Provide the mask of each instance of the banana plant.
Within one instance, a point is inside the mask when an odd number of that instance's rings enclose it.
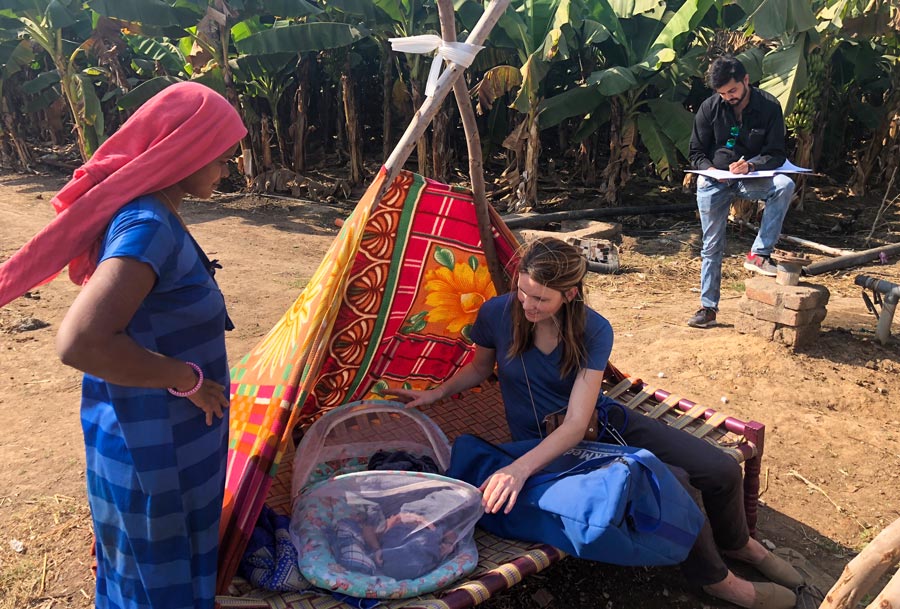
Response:
[[[678,3],[661,0],[595,0],[588,5],[587,18],[606,34],[595,36],[597,57],[601,67],[588,75],[584,82],[546,101],[541,108],[542,126],[550,126],[578,114],[585,118],[575,138],[584,138],[605,123],[609,123],[610,157],[604,173],[605,189],[604,199],[609,203],[616,203],[628,178],[641,142],[645,145],[658,174],[665,179],[671,179],[678,162],[678,153],[686,157],[693,117],[682,106],[679,91],[680,83],[696,75],[696,50],[691,49],[692,35],[716,0],[688,0]],[[668,4],[678,5],[677,10],[669,10]]]
[[[746,34],[777,41],[776,47],[767,53],[763,61],[763,78],[759,85],[778,99],[785,114],[789,114],[795,104],[798,94],[806,87],[808,80],[806,60],[811,46],[815,45],[817,20],[809,0],[737,0],[737,4],[747,16],[744,30]]]
[[[833,49],[831,64],[832,80],[838,103],[829,108],[829,115],[839,117],[839,128],[827,130],[822,137],[839,135],[843,140],[834,143],[837,150],[845,150],[851,143],[847,132],[864,133],[862,146],[852,155],[857,159],[850,185],[852,194],[862,195],[875,184],[888,182],[900,163],[900,136],[896,128],[896,118],[900,113],[900,8],[894,3],[881,1],[865,2],[858,0],[826,0],[817,15],[820,20],[818,29]],[[832,140],[826,147],[832,150]]]
[[[229,18],[235,15],[225,0],[179,0],[173,4],[166,0],[87,0],[88,5],[98,14],[118,21],[133,34],[143,37],[131,40],[143,47],[133,67],[141,74],[149,70],[140,62],[148,60],[156,62],[152,77],[119,100],[120,107],[130,107],[141,103],[171,83],[186,79],[199,80],[224,94],[238,112],[242,111],[231,77],[228,61],[231,49]],[[255,165],[249,139],[245,137],[241,142],[244,173],[252,178]],[[258,2],[239,0],[228,0],[242,8],[250,4],[248,10],[258,10]],[[304,0],[280,1],[272,0],[277,4],[306,4]],[[194,51],[198,50],[204,61],[198,62]]]
[[[348,49],[352,44],[369,36],[369,31],[365,26],[352,22],[325,21],[326,14],[319,7],[313,7],[316,11],[291,19],[276,20],[270,26],[254,18],[243,21],[233,28],[235,45],[239,54],[234,63],[236,69],[240,72],[251,92],[266,98],[271,110],[277,136],[280,140],[282,155],[286,157],[286,146],[284,142],[277,110],[278,103],[290,83],[284,80],[289,70],[296,66],[301,55],[339,49]],[[350,138],[351,147],[351,183],[362,180],[362,157],[361,138]],[[343,86],[344,106],[353,108],[357,103],[350,97],[352,84],[348,77]],[[274,75],[265,75],[266,70],[275,70]],[[300,149],[295,154],[304,155],[306,150]],[[295,159],[295,167],[304,164]],[[295,137],[302,136],[295,132]]]
[[[19,20],[24,35],[42,48],[49,56],[60,78],[60,87],[69,107],[76,129],[79,149],[83,160],[88,160],[104,139],[104,117],[100,100],[95,89],[94,80],[98,76],[82,69],[92,25],[90,12],[82,10],[81,2],[76,0],[5,0],[0,16]],[[71,42],[72,38],[80,39],[81,43]]]
[[[34,60],[34,55],[31,42],[26,40],[19,40],[15,31],[2,26],[11,25],[6,18],[0,18],[0,120],[0,137],[4,138],[15,153],[16,157],[15,162],[20,169],[28,170],[34,160],[30,149],[18,134],[17,118],[6,96],[6,83]]]
[[[540,151],[540,138],[538,117],[542,103],[547,96],[546,79],[552,65],[568,59],[576,28],[598,30],[584,25],[584,15],[588,1],[576,0],[515,0],[500,20],[490,38],[492,46],[508,51],[513,57],[516,65],[502,64],[487,71],[475,91],[481,105],[489,105],[508,93],[516,95],[510,106],[523,116],[522,121],[507,140],[507,146],[524,152],[524,159],[518,158],[524,182],[523,196],[512,205],[516,211],[536,206]],[[470,1],[457,9],[464,14],[464,23],[476,20],[481,14],[480,6]]]
[[[326,5],[331,11],[362,20],[370,27],[371,35],[379,45],[382,67],[383,108],[385,112],[383,152],[386,159],[391,149],[390,142],[391,124],[388,118],[391,108],[391,99],[407,102],[410,116],[415,113],[424,101],[425,84],[432,58],[417,54],[399,55],[390,50],[389,39],[429,33],[439,33],[438,14],[433,3],[426,0],[327,0]],[[428,140],[425,134],[416,143],[418,173],[430,177],[447,173],[445,150],[448,117],[445,108],[434,117],[432,125],[432,166],[428,162]],[[398,78],[392,77],[395,71]]]

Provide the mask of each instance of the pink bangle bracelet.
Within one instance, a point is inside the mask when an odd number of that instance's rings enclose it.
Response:
[[[204,376],[201,368],[197,364],[187,361],[185,363],[193,369],[197,376],[197,382],[192,388],[186,391],[179,391],[174,388],[168,388],[169,393],[177,397],[188,397],[198,392],[203,384]]]

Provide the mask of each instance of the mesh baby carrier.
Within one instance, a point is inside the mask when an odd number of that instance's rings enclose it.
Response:
[[[314,585],[358,597],[381,598],[406,598],[434,591],[473,571],[478,559],[473,530],[482,512],[480,492],[469,484],[440,475],[449,464],[450,449],[448,441],[437,425],[421,412],[404,408],[402,404],[384,401],[362,401],[341,406],[327,413],[308,429],[296,452],[292,490],[294,501],[290,531],[298,551],[300,572]]]

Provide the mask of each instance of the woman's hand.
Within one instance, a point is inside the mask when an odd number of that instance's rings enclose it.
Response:
[[[508,514],[513,508],[520,492],[528,476],[527,471],[515,462],[497,471],[482,483],[480,489],[483,495],[482,501],[485,513],[498,513],[505,504],[504,514]]]
[[[207,426],[211,426],[213,422],[213,415],[220,419],[224,416],[223,410],[229,406],[229,401],[225,394],[225,388],[217,382],[204,378],[203,382],[199,390],[186,398],[206,414],[206,422]]]
[[[420,390],[415,390],[399,388],[391,388],[384,392],[387,395],[397,396],[400,400],[404,402],[407,408],[412,408],[430,405],[443,399],[443,393],[440,389]]]

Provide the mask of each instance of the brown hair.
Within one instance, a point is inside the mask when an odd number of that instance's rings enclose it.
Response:
[[[587,262],[581,250],[554,237],[543,237],[526,244],[520,254],[516,271],[511,277],[512,290],[518,292],[517,282],[519,273],[527,274],[534,281],[564,294],[563,304],[556,317],[559,325],[562,350],[560,376],[564,377],[584,366],[587,356],[584,340],[586,317],[583,287],[583,281],[587,268]],[[519,356],[533,345],[532,324],[525,318],[523,306],[514,303],[511,310],[513,337],[508,354],[510,358]],[[571,299],[565,298],[565,293],[573,288],[578,288],[575,297]]]

